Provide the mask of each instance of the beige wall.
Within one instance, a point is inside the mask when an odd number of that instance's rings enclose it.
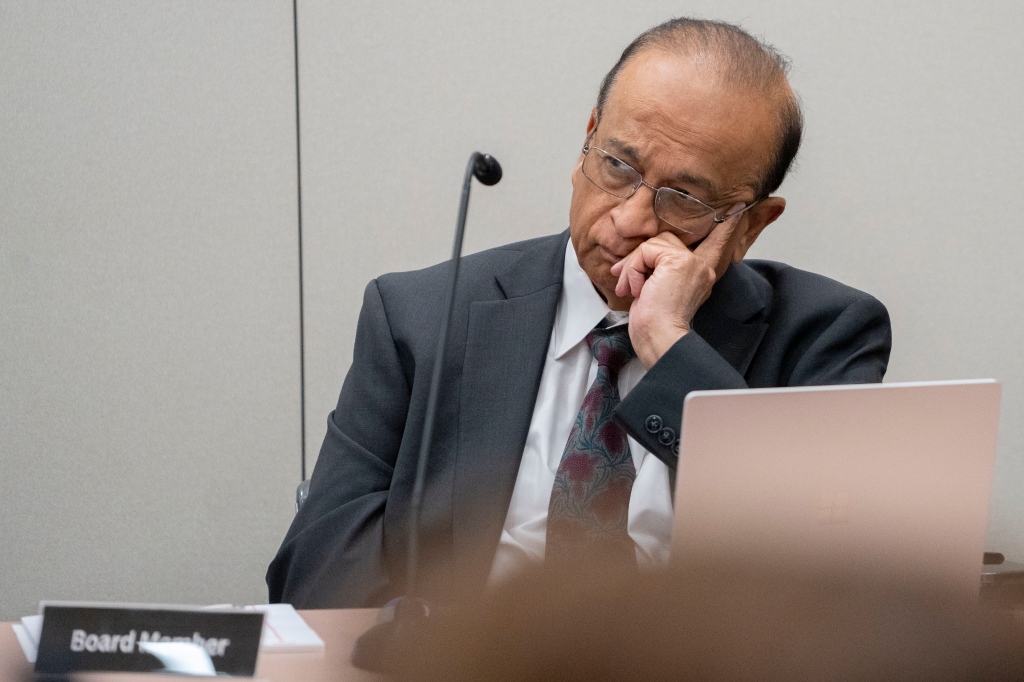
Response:
[[[293,71],[290,2],[3,2],[0,10],[0,344],[0,620],[34,612],[40,598],[208,602],[265,600],[262,572],[290,519],[299,448],[298,313]]]
[[[284,0],[49,2],[18,0],[0,5],[0,377],[0,619],[32,611],[40,597],[196,602],[261,600],[263,572],[286,529],[298,466],[298,299],[291,3]],[[781,192],[790,202],[786,215],[764,235],[754,254],[821,272],[874,293],[890,307],[896,337],[889,380],[996,377],[1005,383],[1003,420],[988,546],[1024,560],[1024,460],[1024,363],[1017,349],[1024,338],[1016,254],[1020,251],[1024,140],[1021,128],[1024,7],[1019,2],[690,2],[488,2],[342,3],[300,1],[309,457],[312,464],[349,361],[356,314],[365,282],[380,272],[424,266],[447,257],[464,160],[475,148],[495,154],[506,170],[499,186],[475,189],[466,244],[470,250],[562,230],[567,220],[570,175],[599,80],[634,34],[680,11],[738,21],[794,58],[793,81],[805,103],[808,126],[798,167]]]

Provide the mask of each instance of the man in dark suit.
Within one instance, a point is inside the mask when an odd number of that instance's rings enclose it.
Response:
[[[881,381],[892,339],[886,310],[876,299],[831,280],[774,262],[742,260],[761,232],[784,212],[785,200],[774,195],[797,151],[802,125],[798,103],[785,78],[785,61],[772,49],[729,24],[682,19],[653,28],[633,42],[603,82],[574,175],[569,232],[470,255],[462,263],[422,514],[420,568],[429,585],[459,580],[465,589],[483,586],[544,555],[546,524],[576,431],[580,426],[601,370],[589,350],[592,328],[627,330],[634,358],[612,372],[614,419],[608,429],[619,430],[630,470],[624,508],[614,511],[636,561],[656,564],[665,561],[682,402],[689,390]],[[377,605],[403,592],[409,505],[448,267],[382,276],[367,286],[351,365],[312,478],[309,499],[297,516],[267,574],[271,601],[288,601],[302,607]]]

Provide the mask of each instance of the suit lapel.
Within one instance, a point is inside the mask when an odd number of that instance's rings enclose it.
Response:
[[[566,233],[525,252],[505,271],[495,277],[506,299],[471,303],[460,405],[458,449],[453,494],[453,543],[458,574],[468,579],[485,580],[500,536],[519,469],[544,364],[562,283]]]
[[[741,374],[745,375],[751,361],[768,327],[761,312],[766,308],[770,300],[772,289],[768,282],[745,264],[731,264],[723,278],[715,284],[711,295],[695,316],[693,326],[695,331]]]

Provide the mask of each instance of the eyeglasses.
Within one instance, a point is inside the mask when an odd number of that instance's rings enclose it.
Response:
[[[748,210],[758,203],[761,198],[732,213],[719,215],[717,210],[686,193],[666,187],[655,187],[644,181],[640,173],[626,163],[604,150],[590,145],[589,139],[583,148],[584,159],[582,169],[584,176],[593,184],[604,192],[623,199],[629,199],[643,184],[655,192],[654,211],[657,217],[678,231],[691,235],[706,236],[714,226]]]

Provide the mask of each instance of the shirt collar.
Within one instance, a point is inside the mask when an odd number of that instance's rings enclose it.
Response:
[[[563,284],[554,326],[552,331],[555,359],[559,359],[578,344],[583,341],[588,333],[604,319],[608,319],[611,327],[628,322],[628,313],[615,311],[611,311],[594,286],[589,277],[579,264],[571,239],[567,243],[563,269]]]

